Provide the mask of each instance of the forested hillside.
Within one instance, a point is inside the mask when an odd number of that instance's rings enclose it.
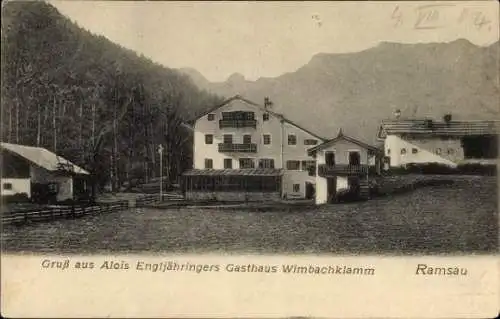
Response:
[[[94,35],[80,28],[50,5],[42,2],[23,2],[15,1],[3,5],[2,21],[2,141],[44,147],[69,159],[91,171],[95,182],[102,185],[111,180],[115,189],[126,182],[141,176],[147,179],[159,175],[159,157],[157,146],[162,143],[165,148],[164,173],[173,179],[184,169],[190,165],[191,147],[190,132],[180,125],[181,121],[192,117],[197,113],[221,101],[218,97],[199,90],[187,76],[157,64],[100,36]]]

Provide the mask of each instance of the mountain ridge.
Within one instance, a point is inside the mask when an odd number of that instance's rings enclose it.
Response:
[[[445,113],[451,113],[455,119],[489,119],[498,117],[498,97],[500,92],[498,82],[498,41],[485,46],[478,46],[465,39],[459,39],[445,43],[404,43],[382,42],[376,46],[362,51],[350,53],[317,53],[308,62],[296,70],[273,78],[267,77],[253,81],[242,78],[227,80],[223,82],[211,82],[202,75],[195,80],[188,74],[196,85],[207,91],[227,98],[238,94],[258,103],[263,103],[264,97],[269,97],[274,103],[275,111],[283,114],[292,120],[326,138],[334,137],[341,127],[346,134],[374,143],[377,128],[382,119],[390,118],[396,109],[400,109],[403,116],[440,119]]]

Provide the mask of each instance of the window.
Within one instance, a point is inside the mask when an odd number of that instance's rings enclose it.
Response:
[[[264,113],[263,116],[263,121],[268,121],[269,119],[269,113]]]
[[[251,135],[244,135],[243,138],[243,143],[246,144],[250,144],[251,142]]]
[[[448,148],[447,153],[450,155],[454,154],[454,149],[452,148]]]
[[[400,151],[401,154],[404,155],[406,154],[406,149],[404,148],[403,147]]]
[[[263,141],[264,145],[270,145],[271,143],[271,135],[269,134],[264,134],[263,137]]]
[[[239,163],[240,170],[241,169],[255,168],[254,160],[250,158],[240,158]]]
[[[233,140],[232,139],[232,135],[230,134],[224,134],[223,137],[223,143],[226,144],[232,144]]]
[[[304,141],[304,145],[316,145],[318,141],[314,139],[305,139]]]
[[[289,159],[286,163],[286,166],[288,170],[300,170],[300,161],[290,160]]]
[[[293,134],[289,134],[288,137],[288,145],[296,145],[297,143],[297,139],[295,135]]]
[[[207,118],[209,122],[210,121],[213,121],[215,117],[215,115],[213,114],[208,114]]]
[[[301,161],[302,167],[302,171],[307,171],[309,176],[315,176],[316,172],[315,162],[316,161],[312,160]]]
[[[302,171],[309,171],[309,168],[313,166],[315,166],[315,161],[313,160],[305,160],[301,162],[302,167]]]
[[[418,153],[418,149],[416,148],[412,148],[412,154],[417,154]]]
[[[435,151],[436,154],[439,155],[441,154],[441,148],[437,148]]]
[[[223,112],[222,114],[222,118],[225,120],[253,120],[255,119],[255,115],[254,112],[244,111],[235,111],[231,112]]]
[[[293,184],[293,192],[300,192],[300,184]]]
[[[6,190],[12,190],[12,184],[10,183],[3,183],[3,189]]]
[[[260,159],[259,162],[259,168],[275,168],[274,163],[274,159]]]
[[[205,159],[205,168],[208,169],[212,169],[213,167],[213,160],[211,159]]]
[[[316,176],[316,166],[314,165],[315,166],[310,166],[308,169],[308,176]]]
[[[227,169],[232,169],[232,160],[231,158],[227,158],[225,159],[224,160],[224,168]]]
[[[392,150],[388,149],[387,150],[387,155],[390,155],[390,151]]]
[[[205,137],[205,144],[213,144],[213,135],[211,134],[206,134]]]

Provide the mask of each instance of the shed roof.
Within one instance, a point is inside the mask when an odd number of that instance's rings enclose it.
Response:
[[[64,167],[64,169],[77,174],[83,174],[88,175],[89,173],[82,168],[74,164],[68,160],[44,148],[7,143],[2,142],[0,145],[2,150],[6,150],[16,154],[39,166],[49,171],[60,171],[61,167]]]
[[[398,135],[407,134],[422,135],[445,136],[468,136],[491,135],[497,135],[500,131],[500,121],[487,120],[467,121],[449,121],[451,122],[436,121],[425,119],[413,120],[384,120],[381,124],[378,135],[379,138],[383,138],[388,135]]]
[[[283,169],[261,168],[256,168],[254,169],[192,169],[187,171],[182,174],[185,176],[217,176],[221,175],[228,176],[279,176],[283,174]]]

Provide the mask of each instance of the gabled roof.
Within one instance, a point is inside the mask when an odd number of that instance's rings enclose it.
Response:
[[[359,145],[359,146],[368,150],[376,152],[380,150],[377,147],[370,145],[364,142],[349,136],[343,134],[341,129],[340,129],[338,136],[332,139],[328,140],[323,143],[312,148],[308,149],[308,154],[311,155],[317,152],[318,151],[329,147],[340,141],[346,141]]]
[[[400,135],[404,134],[421,135],[444,136],[467,136],[490,135],[497,135],[500,131],[500,121],[485,120],[469,121],[453,121],[447,122],[422,119],[414,119],[412,120],[386,120],[382,121],[378,134],[378,138],[383,138],[388,135]]]
[[[258,108],[263,111],[268,113],[276,117],[289,124],[294,126],[307,133],[321,140],[321,141],[325,141],[326,139],[309,130],[290,120],[285,117],[281,114],[272,111],[266,108],[262,105],[258,104],[243,97],[239,95],[236,95],[226,100],[220,104],[212,108],[200,115],[193,120],[195,121],[205,116],[226,105],[235,100],[239,100]]]
[[[16,154],[41,167],[49,171],[59,171],[61,167],[73,173],[79,174],[83,174],[88,175],[89,173],[85,170],[67,160],[60,156],[44,148],[28,146],[16,144],[6,143],[2,142],[0,145],[2,150],[6,150]]]
[[[262,168],[257,168],[253,169],[192,169],[187,171],[182,174],[185,176],[217,176],[221,175],[234,176],[280,176],[284,173],[282,169]]]

